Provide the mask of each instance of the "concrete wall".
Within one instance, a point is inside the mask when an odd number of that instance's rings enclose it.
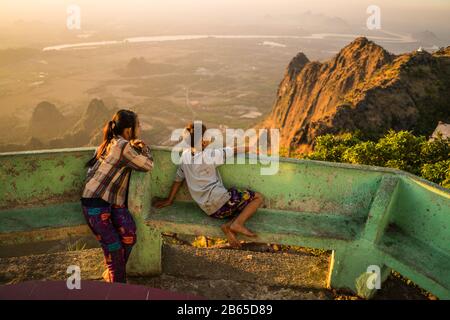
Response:
[[[342,247],[334,252],[329,281],[337,287],[346,287],[359,292],[355,279],[364,274],[368,263],[383,265],[383,276],[392,268],[406,275],[423,287],[442,297],[449,297],[450,243],[450,191],[408,173],[391,169],[301,160],[281,159],[278,174],[270,176],[260,175],[261,164],[227,164],[220,168],[225,185],[252,189],[260,192],[265,196],[267,208],[316,215],[322,217],[342,216],[349,217],[362,224],[361,235],[346,247]],[[86,172],[85,164],[93,154],[93,148],[0,154],[0,222],[3,226],[0,230],[0,240],[7,231],[8,226],[18,228],[14,224],[25,224],[37,235],[32,239],[39,240],[45,232],[40,230],[33,230],[33,226],[46,225],[41,221],[33,221],[33,213],[42,211],[29,209],[78,202]],[[150,230],[145,224],[146,215],[151,211],[150,201],[155,196],[163,197],[168,194],[176,169],[170,158],[170,150],[162,148],[153,148],[154,170],[150,173],[133,173],[130,185],[129,205],[138,225],[139,241],[133,254],[132,265],[144,271],[151,265],[160,271],[160,235],[157,230]],[[84,223],[76,205],[66,212],[72,215],[70,228],[76,229],[75,225]],[[49,223],[61,228],[54,215],[41,213],[38,219],[52,219]],[[185,187],[178,196],[178,200],[191,200]]]

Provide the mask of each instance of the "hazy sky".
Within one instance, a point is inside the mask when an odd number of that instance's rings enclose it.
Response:
[[[34,20],[50,23],[64,24],[66,16],[66,9],[69,4],[78,4],[82,10],[82,16],[85,22],[92,25],[96,23],[120,21],[141,21],[174,23],[191,21],[205,23],[211,22],[218,23],[252,23],[267,14],[275,15],[301,13],[310,10],[316,13],[322,13],[332,16],[339,16],[351,23],[359,23],[366,20],[366,8],[372,4],[380,6],[382,10],[382,20],[391,27],[407,29],[413,27],[432,30],[441,29],[450,30],[449,18],[450,14],[450,0],[303,0],[157,0],[29,0],[0,0],[0,23],[9,23],[19,20],[29,21]]]

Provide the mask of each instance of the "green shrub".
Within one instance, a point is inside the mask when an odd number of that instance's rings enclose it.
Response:
[[[342,158],[343,154],[348,148],[356,145],[361,142],[356,134],[348,133],[336,136],[329,134],[322,136],[317,137],[314,152],[307,157],[314,160],[337,162],[342,162]]]
[[[416,136],[408,131],[402,131],[396,132],[391,130],[383,137],[376,141],[361,141],[358,133],[354,134],[348,133],[340,135],[334,135],[328,134],[317,138],[314,151],[304,158],[315,160],[361,164],[393,168],[403,170],[421,176],[426,179],[450,189],[450,139],[445,139],[440,135],[436,139],[427,141],[425,137],[421,136]]]
[[[421,171],[421,176],[426,179],[433,182],[440,184],[444,187],[450,189],[450,160],[445,160],[435,163],[427,163],[422,166]]]
[[[450,146],[449,139],[443,139],[441,134],[438,138],[423,144],[421,150],[421,156],[424,162],[429,163],[435,163],[447,160],[449,159],[450,151]]]
[[[364,164],[368,165],[379,166],[383,163],[381,154],[377,148],[377,144],[372,141],[364,141],[366,142],[361,142],[347,149],[343,154],[342,161],[354,164]]]

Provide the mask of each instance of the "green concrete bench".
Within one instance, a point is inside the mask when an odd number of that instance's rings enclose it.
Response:
[[[377,240],[377,246],[385,255],[386,264],[403,275],[441,298],[450,299],[450,196],[449,191],[431,187],[428,183],[415,178],[403,178],[395,196],[395,200],[392,205],[389,226],[383,236]]]
[[[91,234],[82,215],[79,199],[86,171],[84,165],[94,151],[91,147],[83,149],[71,149],[48,151],[9,153],[0,154],[0,241],[2,245],[6,245],[65,239],[70,236],[77,236]]]
[[[449,272],[450,268],[450,191],[401,171],[371,167],[282,159],[278,175],[272,176],[260,176],[260,165],[226,165],[220,168],[226,186],[249,187],[265,195],[265,205],[247,224],[259,234],[259,242],[305,246],[333,250],[328,281],[329,286],[336,288],[348,288],[368,298],[376,291],[367,289],[367,269],[372,265],[380,266],[383,281],[392,269],[407,277],[423,288],[444,299],[450,298]],[[61,239],[70,235],[89,235],[90,231],[84,221],[78,201],[86,171],[83,164],[92,156],[93,148],[0,154],[0,245]],[[169,149],[154,148],[155,168],[151,173],[133,173],[130,181],[129,206],[138,227],[138,241],[131,256],[128,270],[133,275],[155,275],[161,272],[162,232],[170,232],[221,237],[220,221],[207,217],[192,201],[186,189],[182,188],[174,206],[158,210],[151,207],[151,198],[167,196],[176,168],[171,162]]]
[[[299,244],[323,248],[334,247],[339,243],[353,240],[361,233],[364,226],[364,220],[355,220],[349,217],[330,215],[319,216],[315,213],[302,213],[291,211],[271,209],[261,209],[247,224],[250,229],[258,230],[258,241],[266,243],[280,243]],[[166,232],[182,233],[196,235],[207,235],[215,237],[223,237],[220,227],[223,221],[206,216],[197,205],[191,202],[181,201],[170,207],[164,208],[148,215],[146,219],[146,224],[156,229]],[[329,240],[333,240],[334,244],[330,247]]]
[[[442,298],[450,298],[450,247],[450,195],[448,191],[407,173],[390,169],[283,159],[278,174],[274,176],[260,176],[260,165],[225,165],[220,170],[226,186],[249,187],[264,194],[266,205],[248,223],[249,227],[259,234],[258,242],[294,245],[333,250],[328,283],[329,287],[350,289],[366,297],[372,296],[375,291],[366,287],[370,266],[380,266],[382,283],[393,269],[406,276],[423,288]],[[142,260],[136,259],[133,263],[147,268],[147,273],[161,273],[161,232],[224,237],[219,227],[222,222],[208,217],[192,202],[186,189],[182,189],[173,206],[157,210],[150,206],[152,197],[163,197],[167,195],[176,169],[170,160],[170,152],[159,148],[155,153],[155,170],[149,175],[135,175],[131,185],[131,206],[143,224],[149,227],[144,240]],[[146,199],[141,199],[140,194],[145,194]]]
[[[450,277],[450,263],[448,254],[440,251],[414,238],[395,232],[387,234],[380,245],[380,250],[386,254],[385,258],[388,265],[395,270],[400,270],[405,277],[413,279],[423,287],[426,288],[434,288],[429,290],[442,298],[449,299]]]
[[[55,240],[67,237],[54,229],[66,229],[69,235],[73,234],[76,229],[84,229],[84,219],[80,214],[81,210],[79,202],[67,202],[69,203],[54,204],[41,207],[25,208],[19,208],[4,210],[0,210],[0,234],[5,235],[1,244],[6,244],[8,239],[14,243],[20,243],[29,242],[33,236],[38,240],[44,237],[43,233],[47,234],[45,238]]]

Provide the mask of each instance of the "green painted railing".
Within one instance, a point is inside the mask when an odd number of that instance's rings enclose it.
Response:
[[[261,164],[228,164],[220,168],[226,186],[248,187],[262,193],[265,198],[265,205],[248,223],[259,235],[258,241],[306,246],[333,250],[328,283],[334,288],[348,288],[368,298],[376,291],[370,284],[373,276],[368,272],[379,269],[381,283],[393,269],[443,299],[450,299],[450,191],[407,173],[391,169],[301,160],[281,159],[278,174],[271,176],[260,175]],[[3,245],[62,238],[70,234],[90,234],[83,220],[78,200],[85,175],[84,164],[94,152],[92,148],[0,154],[0,240]],[[153,148],[155,167],[151,173],[133,173],[130,183],[129,206],[138,226],[139,239],[131,257],[129,269],[131,273],[149,275],[161,272],[161,232],[168,231],[181,233],[220,236],[219,221],[206,217],[192,202],[185,187],[180,193],[174,206],[159,211],[151,208],[151,198],[167,196],[176,168],[170,158],[170,151],[163,148]]]

